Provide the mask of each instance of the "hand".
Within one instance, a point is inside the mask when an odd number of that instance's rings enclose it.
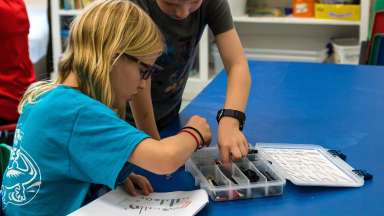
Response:
[[[124,183],[123,186],[126,192],[130,194],[132,196],[136,196],[140,194],[137,190],[141,190],[142,194],[146,196],[153,192],[154,192],[153,188],[147,178],[141,175],[138,175],[133,173],[129,175],[129,176]]]
[[[244,135],[239,128],[239,121],[231,117],[223,117],[219,123],[217,135],[218,144],[220,152],[220,157],[223,163],[229,163],[233,159],[238,160],[246,156],[248,152],[248,144],[247,140]]]
[[[192,127],[196,129],[200,132],[203,137],[205,145],[207,146],[210,144],[212,135],[211,132],[209,125],[206,119],[196,115],[190,118],[186,125],[186,127]],[[191,132],[196,133],[195,131],[191,130],[190,130]],[[197,133],[196,135],[198,137],[199,137]]]

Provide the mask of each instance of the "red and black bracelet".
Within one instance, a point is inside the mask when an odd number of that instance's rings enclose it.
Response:
[[[179,134],[183,132],[187,133],[193,137],[197,145],[196,146],[195,151],[197,151],[200,145],[200,141],[199,143],[198,139],[191,131],[185,130],[181,129],[183,130],[181,130],[177,133]]]
[[[197,130],[197,129],[193,127],[187,126],[188,127],[184,127],[180,130],[190,129],[196,132],[199,136],[201,140],[201,144],[198,145],[197,149],[200,149],[204,147],[205,146],[205,142],[203,137],[199,130]]]

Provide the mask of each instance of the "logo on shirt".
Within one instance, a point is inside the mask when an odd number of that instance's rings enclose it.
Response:
[[[33,159],[21,146],[23,138],[23,133],[20,129],[16,129],[15,133],[14,142],[14,146],[10,154],[9,163],[6,172],[4,176],[2,188],[2,195],[3,209],[9,204],[20,205],[18,206],[24,205],[32,201],[39,191],[41,183],[41,175],[40,170],[36,163]]]

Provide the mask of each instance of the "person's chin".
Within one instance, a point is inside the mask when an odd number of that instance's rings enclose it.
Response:
[[[187,18],[172,18],[177,21],[182,21],[186,19]]]
[[[189,15],[185,17],[183,17],[183,18],[170,15],[169,16],[173,19],[179,21],[181,21],[186,19],[190,16]]]
[[[137,92],[127,97],[127,102],[128,102],[132,101],[133,97],[139,93]]]

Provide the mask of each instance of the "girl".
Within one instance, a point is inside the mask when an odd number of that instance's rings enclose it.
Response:
[[[206,120],[197,116],[192,117],[179,134],[159,141],[150,138],[147,134],[138,130],[124,121],[125,104],[136,94],[145,88],[146,79],[150,77],[154,67],[154,62],[164,49],[161,34],[149,17],[135,5],[125,0],[106,0],[93,2],[72,24],[68,45],[60,64],[60,75],[56,81],[36,83],[29,88],[19,106],[20,117],[15,134],[14,144],[7,170],[4,175],[2,186],[2,201],[4,213],[11,215],[65,215],[79,208],[82,204],[91,184],[103,184],[113,189],[122,182],[126,190],[133,195],[137,194],[134,185],[138,186],[146,196],[154,190],[145,177],[130,173],[131,163],[157,174],[167,174],[173,172],[187,160],[196,149],[210,142],[211,134]]]

